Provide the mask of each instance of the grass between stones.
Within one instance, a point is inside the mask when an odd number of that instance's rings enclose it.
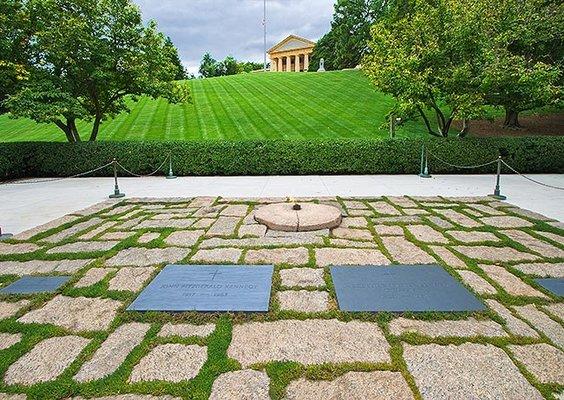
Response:
[[[539,339],[512,335],[504,319],[491,310],[469,313],[401,313],[403,317],[429,321],[460,320],[472,317],[478,320],[492,320],[501,325],[510,334],[506,337],[429,337],[411,332],[396,336],[390,333],[389,324],[399,313],[347,313],[338,310],[335,290],[328,267],[323,268],[324,286],[282,286],[280,270],[305,267],[316,268],[315,250],[319,248],[343,248],[332,244],[328,237],[323,237],[323,244],[262,245],[244,246],[238,262],[242,264],[249,249],[306,247],[308,251],[308,263],[299,266],[284,264],[275,265],[269,312],[262,314],[189,312],[174,314],[154,312],[142,313],[124,312],[125,308],[139,293],[108,290],[108,284],[118,271],[111,272],[99,282],[89,287],[77,288],[73,285],[91,268],[105,266],[105,261],[131,246],[155,249],[168,247],[164,239],[173,232],[183,230],[206,230],[210,228],[154,228],[132,229],[122,225],[134,219],[138,223],[160,214],[143,202],[124,201],[41,233],[26,241],[10,240],[5,243],[35,243],[43,247],[33,253],[0,255],[0,261],[16,261],[82,259],[93,259],[90,263],[72,274],[72,278],[58,293],[72,297],[108,298],[121,301],[123,305],[107,331],[78,333],[91,341],[76,360],[55,380],[30,386],[8,385],[0,380],[0,393],[26,393],[29,399],[55,399],[75,396],[96,397],[119,393],[168,394],[186,399],[204,399],[210,396],[214,380],[223,373],[240,369],[239,363],[227,356],[234,324],[289,319],[338,319],[342,321],[354,320],[377,322],[390,346],[391,362],[379,364],[363,363],[304,365],[294,362],[271,362],[253,365],[254,369],[265,370],[270,379],[270,396],[275,399],[281,399],[289,382],[302,377],[313,380],[331,380],[350,371],[368,371],[383,370],[400,372],[413,392],[415,398],[420,399],[421,395],[403,357],[403,344],[420,345],[433,343],[443,345],[459,345],[465,343],[491,344],[504,350],[526,378],[547,398],[564,389],[562,385],[541,383],[512,355],[506,346],[552,342],[538,329]],[[444,246],[463,262],[467,268],[491,284],[498,292],[488,295],[476,295],[483,299],[494,299],[507,307],[534,304],[539,306],[553,304],[559,299],[535,283],[532,277],[514,268],[520,261],[500,262],[473,259],[457,251],[453,246],[466,245],[447,233],[452,229],[470,232],[489,232],[500,238],[499,242],[472,242],[469,246],[507,247],[539,256],[539,262],[564,262],[557,258],[549,259],[502,234],[504,230],[485,225],[469,229],[449,219],[454,228],[445,229],[425,217],[432,216],[448,219],[428,205],[428,200],[409,198],[417,207],[426,212],[417,223],[430,226],[450,240],[448,245],[419,241],[406,227],[413,222],[380,222],[376,224],[402,227],[403,237],[430,255],[454,277],[464,283],[455,269],[431,250],[432,245]],[[128,383],[128,379],[135,365],[155,346],[166,343],[207,346],[208,359],[195,378],[181,383],[159,382]],[[134,321],[152,324],[141,344],[134,349],[114,373],[103,379],[80,385],[72,379],[84,362],[90,358],[108,336],[121,324]],[[0,300],[13,301],[27,298],[32,302],[14,316],[0,321],[0,332],[22,334],[22,341],[0,352],[0,377],[17,360],[42,340],[50,337],[77,334],[53,325],[18,323],[17,319],[29,310],[38,308],[54,297],[53,293],[29,296],[0,296]],[[135,232],[108,251],[65,254],[46,254],[50,248],[77,241],[80,236],[93,231],[109,220],[117,223],[88,240],[98,240],[106,233],[128,231]],[[322,312],[308,313],[281,309],[275,294],[282,290],[328,291],[331,309]],[[532,287],[547,295],[547,299],[511,295],[481,268],[480,264],[499,265]],[[164,324],[169,323],[215,323],[215,331],[208,337],[157,337],[158,332]],[[533,227],[517,228],[540,240],[562,249],[564,244],[538,234],[540,230],[563,236],[563,231],[543,221],[512,212],[510,206],[497,208],[507,215],[516,216],[533,223]],[[350,229],[368,229],[378,250],[394,264],[398,265],[375,230],[375,218],[390,216],[374,211],[368,203],[376,199],[355,199],[367,208],[366,227]],[[46,243],[44,239],[95,217],[101,218],[102,222],[54,243]],[[210,206],[220,212],[229,204],[248,205],[247,213],[260,203],[253,201],[231,201],[218,198]],[[448,208],[480,223],[481,213],[474,209],[470,213],[464,203],[455,201]],[[180,263],[188,264],[206,238],[203,234]],[[164,201],[151,202],[151,206],[167,209],[186,207],[187,201],[177,204]],[[386,203],[405,216],[410,215],[390,198],[377,199]],[[138,239],[146,233],[159,233],[158,237],[147,243],[139,244]],[[231,234],[219,237],[225,239],[239,239],[237,232],[244,222],[242,217]],[[0,275],[0,287],[17,280],[17,275]],[[346,199],[337,198],[336,202],[346,211]],[[164,262],[156,265],[153,277],[165,266]],[[547,316],[562,326],[563,322],[548,312]],[[120,212],[111,213],[125,204],[133,205]],[[350,239],[351,243],[366,243],[357,239]],[[212,212],[210,217],[216,219],[219,212]],[[484,200],[478,204],[487,204],[492,201]],[[210,218],[204,215],[195,219]]]

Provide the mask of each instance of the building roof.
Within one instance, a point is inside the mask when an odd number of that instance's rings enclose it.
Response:
[[[268,50],[267,53],[273,53],[287,51],[302,49],[310,48],[314,47],[316,43],[308,39],[295,35],[290,35]]]

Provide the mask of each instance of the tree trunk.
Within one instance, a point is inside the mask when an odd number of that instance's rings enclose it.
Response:
[[[76,141],[68,126],[61,121],[58,120],[54,123],[65,133],[68,142],[73,143]]]
[[[458,134],[458,137],[461,138],[466,137],[469,132],[469,123],[468,119],[464,118],[462,121],[463,125],[461,130]]]
[[[509,129],[519,129],[522,127],[519,123],[518,116],[519,112],[515,110],[507,108],[505,110],[506,116],[505,114],[505,119],[503,127]]]
[[[81,140],[78,130],[76,126],[75,119],[69,119],[67,122],[67,124],[71,133],[73,137],[75,142],[80,142]]]
[[[101,123],[101,117],[97,116],[96,116],[94,120],[94,121],[89,141],[96,141],[97,136],[99,131],[100,121]]]

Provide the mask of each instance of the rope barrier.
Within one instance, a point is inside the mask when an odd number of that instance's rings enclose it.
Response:
[[[518,175],[532,182],[545,187],[554,189],[559,190],[564,190],[564,187],[560,187],[551,185],[538,181],[523,174],[514,169],[513,167],[508,164],[502,159],[501,161],[505,166]]]
[[[152,176],[161,170],[161,169],[169,159],[171,157],[169,154],[156,170],[150,173],[151,174],[142,175],[134,173],[122,165],[119,161],[115,161],[118,166],[123,170],[128,173],[136,177],[148,177]]]
[[[98,171],[107,167],[113,164],[113,160],[111,162],[99,167],[85,172],[70,176],[66,177],[56,178],[51,178],[40,180],[27,180],[15,182],[6,182],[0,183],[2,185],[14,185],[29,184],[42,183],[59,181],[85,176]]]

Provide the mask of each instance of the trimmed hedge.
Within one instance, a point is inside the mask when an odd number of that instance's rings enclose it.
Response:
[[[144,142],[88,142],[73,144],[68,143],[32,142],[0,143],[0,178],[5,179],[28,177],[53,177],[74,175],[100,166],[116,158],[129,169],[139,174],[146,174],[157,168],[169,153],[173,154],[174,173],[179,176],[196,175],[202,176],[219,175],[358,174],[415,174],[419,172],[421,146],[424,142],[433,154],[448,162],[461,165],[479,164],[495,159],[501,152],[507,162],[517,170],[528,173],[564,173],[564,137],[498,137],[493,138],[401,139],[385,140],[351,139],[309,141],[301,140],[225,141]],[[493,173],[496,165],[474,169],[460,169],[449,166],[429,157],[430,172],[451,174],[472,173]],[[97,171],[96,176],[111,176],[112,168]]]

